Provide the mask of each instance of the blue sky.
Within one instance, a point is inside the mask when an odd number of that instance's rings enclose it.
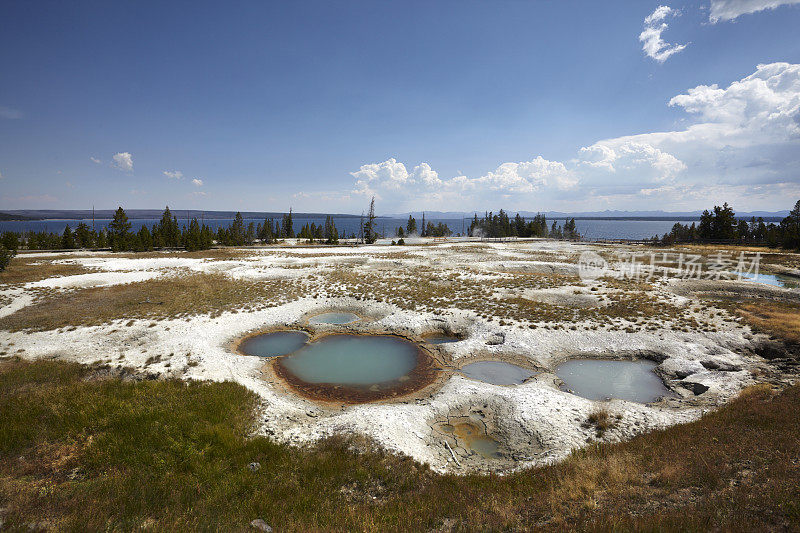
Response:
[[[696,209],[727,200],[740,210],[789,209],[800,196],[800,5],[797,0],[704,0],[695,2],[582,2],[560,1],[458,2],[46,2],[10,1],[0,4],[0,209],[112,207],[273,210],[360,212],[374,193],[381,213],[417,210],[523,209],[527,210]]]

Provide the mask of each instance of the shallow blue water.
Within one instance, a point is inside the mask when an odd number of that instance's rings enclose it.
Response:
[[[775,274],[768,274],[760,273],[756,274],[741,272],[742,273],[737,272],[736,274],[741,276],[742,278],[759,283],[786,288],[800,288],[800,279],[790,276]]]
[[[309,324],[330,324],[339,325],[346,324],[358,321],[359,319],[358,315],[351,313],[330,312],[317,315],[309,319]]]
[[[306,333],[299,331],[283,331],[254,336],[246,339],[238,346],[238,350],[244,354],[262,357],[275,357],[291,353],[299,349],[307,343],[309,337]]]
[[[480,361],[468,364],[461,368],[460,372],[468,378],[496,385],[514,385],[519,384],[536,374],[534,372],[516,365],[500,361]]]
[[[603,400],[612,398],[644,403],[652,402],[662,396],[672,395],[662,381],[653,371],[657,363],[644,360],[626,361],[591,359],[573,359],[563,363],[555,369],[555,373],[564,383],[564,389],[568,389],[577,395],[592,400]]]
[[[283,366],[300,379],[309,383],[323,383],[347,385],[367,385],[390,382],[400,380],[415,368],[417,361],[418,347],[412,343],[395,337],[387,336],[331,335],[305,346],[282,360]]]

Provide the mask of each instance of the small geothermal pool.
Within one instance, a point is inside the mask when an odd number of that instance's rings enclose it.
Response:
[[[263,357],[274,357],[289,354],[299,349],[307,343],[309,337],[305,332],[299,331],[279,331],[281,332],[268,333],[247,338],[239,344],[238,349],[242,354]]]
[[[459,371],[468,378],[496,385],[516,385],[521,384],[537,373],[513,364],[500,361],[479,361],[463,366]]]
[[[490,459],[495,459],[500,458],[499,447],[498,441],[482,432],[479,427],[473,424],[464,422],[451,425],[447,424],[441,426],[442,431],[453,434],[456,438],[458,443],[464,448],[475,452],[485,458]]]
[[[561,390],[568,390],[579,396],[592,400],[619,399],[642,403],[652,402],[663,396],[668,396],[672,394],[662,381],[653,371],[657,363],[645,360],[630,361],[626,360],[574,359],[560,364],[555,370],[556,375],[564,382]]]
[[[800,288],[800,279],[790,276],[778,274],[768,274],[760,273],[756,274],[741,272],[737,272],[736,274],[745,279],[759,283],[785,288]]]
[[[284,357],[275,360],[275,372],[302,394],[316,399],[346,401],[357,403],[405,394],[423,387],[433,381],[437,373],[433,359],[416,344],[397,337],[386,335],[368,335],[332,334],[321,338]]]
[[[312,317],[308,322],[310,324],[328,324],[341,325],[355,322],[359,320],[359,316],[353,313],[345,312],[327,312]]]

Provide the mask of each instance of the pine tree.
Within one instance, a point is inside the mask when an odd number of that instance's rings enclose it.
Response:
[[[781,245],[786,248],[795,249],[800,248],[800,201],[798,201],[790,212],[788,216],[781,221],[780,226],[782,232]]]
[[[339,235],[336,227],[332,217],[327,215],[324,225],[324,237],[326,244],[337,244],[339,240]]]
[[[195,251],[203,248],[203,240],[199,224],[195,216],[191,221],[185,237],[185,247],[187,251]]]
[[[373,196],[371,200],[366,223],[364,229],[364,239],[367,244],[373,244],[377,239],[377,234],[375,228],[375,197]]]
[[[91,248],[93,243],[91,232],[87,224],[81,222],[76,226],[75,236],[77,244],[80,248]]]
[[[423,210],[422,221],[420,230],[420,237],[425,237],[426,235],[426,231],[425,214]]]
[[[282,224],[280,233],[282,237],[287,238],[294,238],[295,234],[293,228],[293,219],[292,208],[290,207],[289,213],[283,215]]]
[[[147,226],[143,224],[137,235],[138,241],[139,251],[151,251],[153,248],[152,234],[151,233]]]
[[[416,219],[409,215],[409,216],[406,227],[406,233],[410,235],[413,235],[417,230],[417,224]]]
[[[66,249],[70,249],[75,248],[75,241],[70,226],[67,225],[64,230],[61,242],[61,248]]]
[[[116,212],[111,223],[109,225],[109,237],[112,251],[120,251],[128,249],[128,242],[130,234],[131,225],[125,212],[121,206],[120,206]]]
[[[243,218],[240,212],[237,212],[234,219],[229,231],[230,235],[229,236],[230,244],[234,246],[240,246],[244,244],[245,240],[245,234],[244,223]]]
[[[16,250],[6,248],[6,247],[0,244],[0,271],[4,271],[10,263],[11,259],[16,255]]]
[[[255,231],[255,226],[253,222],[250,222],[248,226],[247,230],[245,234],[245,241],[247,245],[252,245],[255,239],[256,232]]]
[[[161,246],[174,248],[180,246],[180,232],[176,217],[173,216],[168,206],[166,206],[161,219],[158,230],[160,243]]]

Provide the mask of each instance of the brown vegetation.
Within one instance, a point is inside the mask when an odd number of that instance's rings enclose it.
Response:
[[[307,286],[300,282],[284,280],[271,280],[267,283],[236,280],[222,274],[191,274],[173,277],[159,278],[143,282],[54,293],[38,302],[0,319],[0,329],[15,331],[26,329],[37,330],[50,330],[64,327],[96,325],[107,323],[114,320],[179,318],[202,314],[213,314],[232,309],[244,311],[273,306],[293,300],[308,292]]]
[[[331,439],[305,449],[290,448],[250,434],[257,398],[240,386],[229,383],[184,383],[177,381],[120,381],[115,378],[93,378],[98,371],[72,364],[8,361],[0,367],[0,519],[10,529],[127,530],[151,527],[160,530],[244,530],[254,518],[262,518],[278,531],[341,530],[377,531],[394,530],[703,530],[746,531],[800,528],[800,417],[800,386],[779,393],[765,386],[754,387],[730,404],[696,422],[643,435],[623,444],[596,444],[575,453],[564,462],[501,477],[439,475],[405,457],[378,451],[365,442]],[[254,461],[261,464],[255,472],[246,466]]]

